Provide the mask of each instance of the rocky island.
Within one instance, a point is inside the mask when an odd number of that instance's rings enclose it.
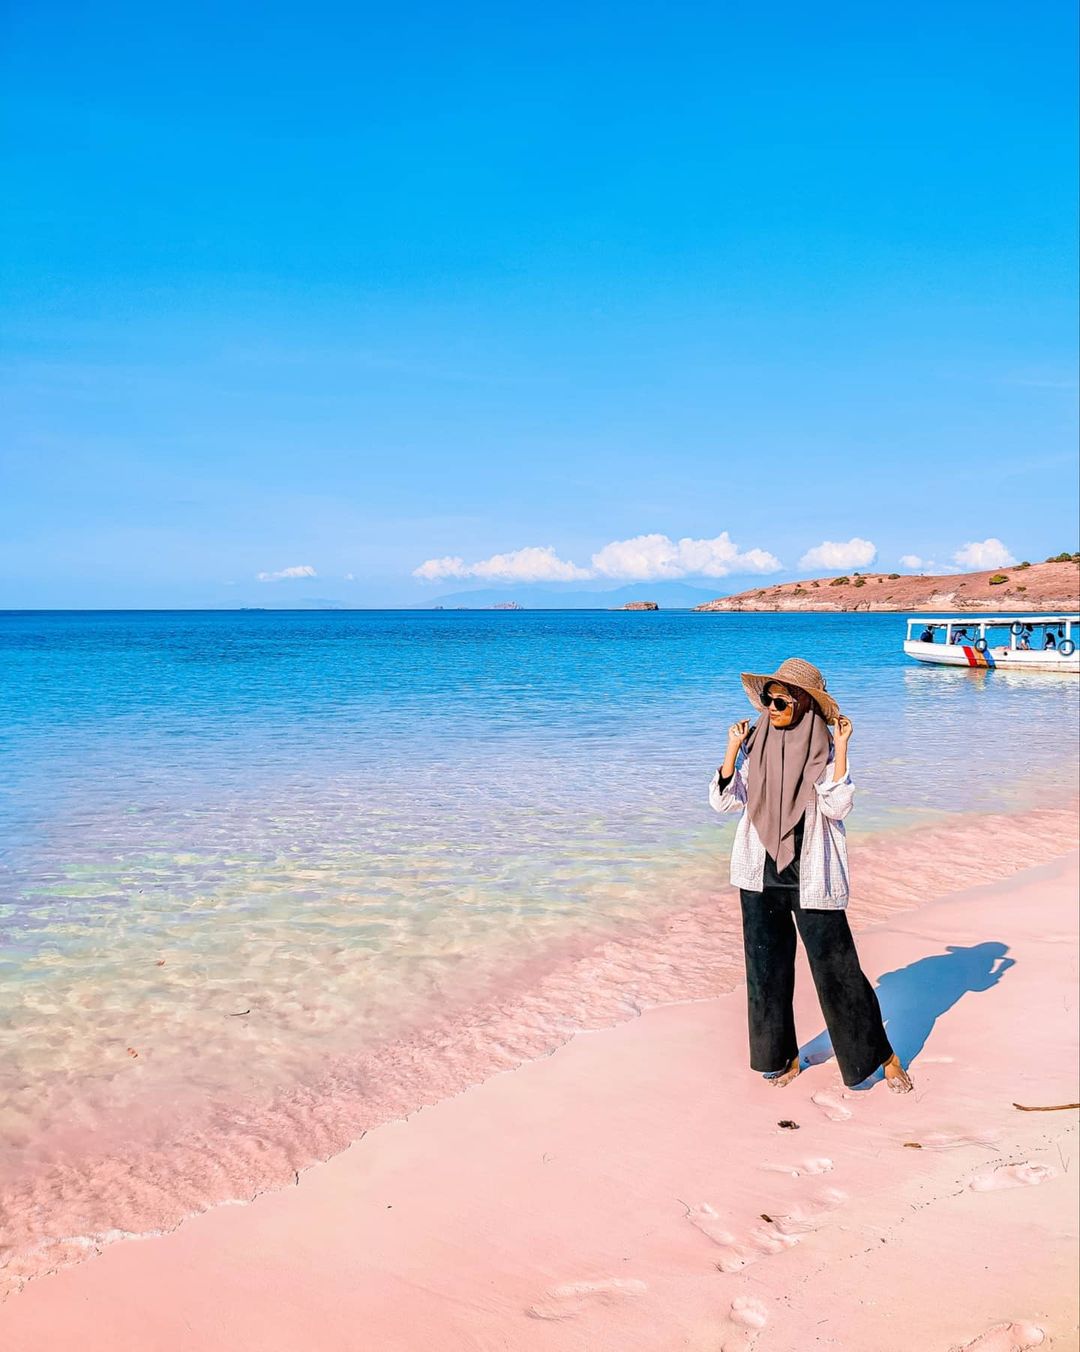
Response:
[[[1024,562],[998,570],[940,575],[903,575],[896,573],[857,573],[775,584],[712,600],[694,608],[699,612],[896,611],[915,613],[970,611],[991,612],[1072,613],[1080,609],[1080,555],[1063,555],[1043,563]]]
[[[659,603],[652,601],[632,601],[625,604],[618,609],[629,611],[659,611]]]

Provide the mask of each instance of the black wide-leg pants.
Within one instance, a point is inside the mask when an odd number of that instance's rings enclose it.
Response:
[[[763,892],[741,891],[748,1002],[748,1015],[751,1068],[761,1072],[780,1071],[792,1062],[799,1050],[793,1012],[797,928],[804,945],[823,1014],[844,1083],[851,1087],[868,1077],[892,1055],[875,991],[862,971],[844,910],[801,909],[797,887],[767,887]]]

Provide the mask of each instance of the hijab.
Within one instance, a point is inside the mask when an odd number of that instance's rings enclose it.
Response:
[[[781,729],[772,726],[767,712],[760,716],[746,743],[749,767],[747,782],[748,812],[759,837],[780,873],[794,860],[794,830],[814,796],[816,784],[829,761],[831,740],[825,720],[814,701],[797,723]]]

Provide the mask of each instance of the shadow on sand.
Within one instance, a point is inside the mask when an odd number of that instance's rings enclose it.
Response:
[[[1008,946],[995,940],[968,946],[948,945],[944,953],[920,959],[902,968],[882,974],[876,988],[890,1043],[904,1065],[908,1067],[924,1048],[937,1020],[966,994],[990,990],[1016,961],[1007,957]],[[803,1065],[817,1065],[832,1057],[833,1051],[828,1032],[824,1031],[800,1049]],[[859,1085],[860,1089],[872,1087],[883,1075],[880,1070]]]

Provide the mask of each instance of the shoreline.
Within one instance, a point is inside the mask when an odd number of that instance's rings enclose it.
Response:
[[[1075,1252],[1076,1114],[1019,1114],[1011,1103],[1075,1102],[1076,852],[1016,876],[946,896],[859,934],[867,974],[879,979],[892,1037],[907,1060],[916,1043],[911,1097],[843,1090],[833,1062],[814,1065],[782,1092],[745,1071],[742,991],[649,1009],[633,1021],[577,1035],[554,1051],[386,1125],[282,1190],[198,1215],[164,1237],[113,1245],[92,1261],[34,1281],[0,1309],[0,1333],[11,1352],[52,1352],[78,1338],[88,1352],[215,1352],[250,1347],[291,1352],[317,1330],[320,1349],[391,1352],[488,1348],[564,1350],[790,1352],[807,1347],[872,1347],[878,1352],[968,1346],[997,1323],[1015,1321],[1029,1345],[1073,1346],[1076,1312],[1071,1279]],[[797,1007],[804,1046],[821,1023],[801,956]],[[1048,1256],[1036,1272],[1018,1271],[1011,1258],[1018,1247]],[[815,1281],[829,1267],[829,1307],[816,1303]],[[1016,966],[990,980],[1003,945]],[[993,1056],[973,1062],[972,1047],[992,1047]],[[776,1127],[789,1117],[801,1124],[797,1134]]]
[[[302,1174],[333,1159],[367,1134],[553,1053],[580,1034],[618,1026],[647,1010],[711,998],[735,988],[741,978],[741,952],[730,887],[716,881],[715,869],[725,870],[726,854],[701,859],[701,874],[687,877],[689,904],[641,918],[620,935],[573,940],[522,963],[491,998],[453,1009],[434,1024],[359,1056],[297,1101],[279,1103],[280,1120],[294,1123],[302,1115],[302,1129],[275,1145],[269,1119],[252,1142],[226,1137],[196,1139],[190,1154],[204,1172],[208,1161],[217,1172],[217,1194],[196,1194],[193,1181],[170,1153],[126,1163],[121,1177],[108,1168],[103,1180],[123,1201],[114,1209],[121,1223],[107,1229],[68,1226],[42,1248],[27,1247],[6,1273],[13,1289],[56,1268],[89,1258],[115,1240],[167,1232],[227,1203],[249,1200],[290,1185]],[[856,865],[851,918],[857,934],[885,919],[919,910],[924,898],[954,891],[956,879],[970,882],[982,872],[1011,873],[1044,859],[1054,842],[1075,829],[1071,810],[1046,808],[1021,813],[974,814],[862,837]],[[48,1186],[22,1197],[22,1209],[48,1215],[52,1198]],[[423,1069],[411,1095],[399,1089],[402,1063]],[[64,1197],[79,1216],[93,1212],[93,1198]],[[180,1176],[179,1196],[162,1193],[162,1178],[172,1187]],[[230,1153],[239,1149],[242,1170]],[[368,1090],[379,1083],[382,1096]]]
[[[512,967],[496,991],[434,1009],[412,1029],[327,1067],[322,1079],[267,1099],[238,1101],[237,1120],[186,1121],[184,1139],[138,1150],[101,1145],[78,1166],[56,1166],[7,1192],[9,1242],[15,1254],[0,1273],[2,1289],[13,1293],[49,1272],[85,1261],[116,1241],[166,1233],[223,1205],[243,1203],[292,1185],[300,1175],[337,1157],[365,1135],[559,1050],[577,1035],[616,1027],[648,1010],[727,994],[741,983],[742,963],[737,901],[726,880],[727,849],[704,854],[679,877],[683,904],[640,917],[616,934],[572,935]],[[1076,829],[1074,808],[1041,808],[1019,813],[974,813],[862,836],[854,860],[851,922],[856,934],[889,918],[903,915],[987,872],[1011,874],[1044,860],[1056,842]]]

